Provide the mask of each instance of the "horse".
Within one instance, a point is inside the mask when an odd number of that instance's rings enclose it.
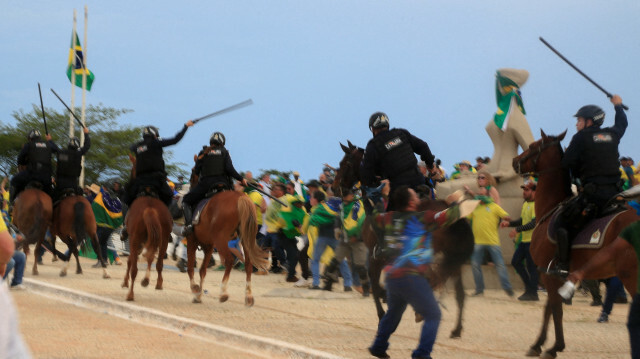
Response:
[[[64,196],[53,208],[53,224],[51,230],[52,238],[59,237],[68,246],[69,250],[74,256],[76,260],[76,274],[82,274],[82,269],[79,260],[78,246],[84,239],[89,238],[101,264],[103,269],[103,278],[108,279],[110,276],[106,268],[106,259],[102,258],[97,235],[97,227],[95,217],[89,202],[85,197],[74,193]],[[65,263],[64,264],[59,276],[63,277],[67,275],[67,270],[71,256],[61,256]],[[55,240],[51,247],[55,254]]]
[[[13,215],[13,221],[16,226],[25,236],[25,242],[23,242],[24,252],[28,254],[28,245],[36,243],[35,254],[39,253],[47,231],[52,223],[52,201],[50,196],[43,191],[35,187],[27,186],[17,197],[14,204]],[[37,262],[35,259],[32,271],[32,275],[38,275]],[[57,255],[63,255],[58,252]]]
[[[250,308],[254,303],[251,287],[251,278],[254,266],[266,270],[269,263],[267,253],[258,246],[256,239],[258,229],[255,205],[246,194],[236,191],[227,190],[218,193],[202,201],[208,201],[201,210],[198,223],[193,225],[193,231],[187,238],[187,271],[190,281],[190,289],[194,295],[193,303],[202,303],[202,288],[208,265],[215,247],[224,263],[225,271],[222,280],[219,302],[224,302],[228,300],[227,286],[231,270],[233,266],[233,256],[228,246],[228,242],[238,236],[244,250],[246,279],[245,305]],[[199,285],[194,280],[195,253],[199,245],[204,252],[204,258],[199,271],[200,277]],[[195,187],[198,176],[192,173],[191,180],[191,188]],[[198,214],[194,210],[194,217]]]
[[[145,187],[143,192],[133,201],[128,211],[125,223],[130,243],[130,254],[127,261],[127,267],[122,285],[123,289],[129,287],[129,277],[131,281],[131,286],[125,300],[134,301],[134,284],[138,269],[137,265],[138,257],[144,247],[147,261],[147,269],[140,285],[147,287],[149,282],[151,267],[157,251],[158,257],[156,264],[156,269],[158,276],[155,289],[162,290],[163,279],[162,275],[163,261],[171,234],[173,221],[168,208],[161,200],[157,198],[157,194],[151,187]],[[135,178],[135,157],[130,155],[130,159],[133,164],[131,179]]]
[[[548,136],[541,130],[542,138],[532,143],[527,150],[513,159],[513,166],[516,172],[522,175],[532,174],[538,177],[535,208],[537,223],[532,235],[530,251],[536,266],[546,268],[555,257],[556,245],[549,241],[547,233],[550,226],[551,217],[561,203],[572,196],[569,172],[560,165],[564,152],[560,144],[566,135],[566,131],[557,136]],[[563,318],[562,299],[558,292],[563,283],[560,278],[543,272],[541,278],[548,294],[548,298],[544,308],[543,323],[541,331],[535,342],[528,350],[526,356],[539,356],[543,358],[555,358],[565,347],[562,318]],[[636,293],[637,265],[633,251],[626,253],[617,253],[615,262],[610,262],[594,271],[590,271],[584,279],[598,279],[619,276],[629,293]],[[640,219],[632,209],[627,209],[615,217],[607,226],[603,234],[604,242],[601,248],[608,246],[626,226]],[[570,268],[571,272],[582,267],[597,253],[599,249],[572,248]],[[542,354],[542,346],[546,339],[550,316],[553,316],[556,343]]]
[[[462,281],[461,270],[462,265],[470,259],[474,246],[474,238],[469,223],[465,220],[459,220],[451,226],[434,231],[432,243],[434,255],[438,259],[434,272],[434,278],[429,279],[434,287],[444,283],[449,278],[453,279],[458,312],[456,325],[450,334],[450,338],[460,338],[462,330],[462,315],[464,306],[465,294]],[[385,290],[379,285],[380,275],[385,263],[382,259],[373,257],[374,249],[377,243],[377,236],[374,230],[372,219],[369,212],[362,229],[362,238],[369,250],[370,260],[369,271],[372,293],[378,317],[380,320],[385,313],[381,303],[381,298],[386,298]],[[352,188],[360,179],[360,165],[365,150],[348,142],[348,147],[340,144],[345,154],[337,171],[333,186],[334,193],[341,193],[341,188]],[[439,211],[448,208],[446,201],[434,201],[427,199],[423,199],[417,211],[434,210]]]

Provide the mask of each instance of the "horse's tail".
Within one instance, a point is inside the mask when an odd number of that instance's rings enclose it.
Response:
[[[76,241],[78,244],[87,237],[84,217],[85,213],[85,204],[81,201],[79,201],[74,204],[74,216],[73,227],[76,237]]]
[[[162,228],[157,209],[151,208],[146,208],[143,213],[142,217],[143,217],[146,228],[147,233],[146,252],[146,256],[149,261],[155,260],[155,252],[159,249],[162,242],[161,229]]]
[[[268,259],[268,254],[258,246],[256,238],[258,229],[256,211],[255,205],[248,196],[243,195],[239,197],[237,206],[240,224],[239,225],[239,229],[240,237],[246,257],[250,259],[251,263],[256,267],[262,269],[268,269],[269,262]]]
[[[32,207],[36,209],[33,212],[32,226],[27,234],[28,244],[36,243],[35,239],[40,238],[44,238],[46,233],[47,228],[45,226],[39,225],[45,220],[44,215],[44,206],[41,200],[38,197]]]

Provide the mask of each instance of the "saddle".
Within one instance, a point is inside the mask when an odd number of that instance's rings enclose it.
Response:
[[[136,198],[141,197],[145,197],[159,198],[158,190],[155,187],[151,186],[145,186],[140,190],[139,190],[135,197]]]
[[[205,195],[205,198],[199,201],[194,211],[192,221],[192,225],[194,226],[198,224],[202,210],[215,194],[219,193],[226,190],[229,190],[227,186],[221,183],[217,183],[209,189]]]
[[[63,189],[58,198],[53,204],[53,207],[57,206],[60,202],[69,197],[73,197],[74,196],[79,195],[77,189],[70,188],[66,188],[64,189]]]
[[[598,249],[602,247],[604,243],[604,237],[609,225],[615,218],[627,209],[619,205],[614,207],[608,207],[603,213],[605,214],[589,221],[572,240],[571,249]],[[547,232],[547,238],[551,243],[556,244],[556,220],[561,211],[556,211],[551,217]]]

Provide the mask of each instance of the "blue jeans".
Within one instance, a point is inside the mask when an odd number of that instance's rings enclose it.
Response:
[[[537,294],[538,282],[539,277],[536,265],[534,263],[530,253],[530,242],[525,243],[520,243],[513,255],[511,263],[514,268],[523,281],[526,293]]]
[[[632,359],[640,359],[640,293],[635,293],[633,297],[632,303],[630,307],[628,319],[627,326],[629,333],[630,338],[631,354]]]
[[[611,314],[612,309],[615,299],[621,295],[624,295],[624,287],[622,281],[617,277],[612,277],[605,280],[606,290],[605,300],[603,304],[602,311],[608,315]]]
[[[21,284],[23,276],[26,263],[26,256],[24,252],[20,251],[15,251],[11,259],[7,264],[6,270],[2,280],[5,280],[12,269],[14,270],[14,272],[11,283],[11,286],[15,286]]]
[[[327,237],[318,237],[314,243],[313,258],[311,258],[312,285],[319,286],[320,282],[320,260],[326,248],[327,247],[331,247],[334,251],[338,243],[338,242],[335,238]],[[344,286],[351,286],[352,282],[351,272],[348,265],[347,261],[343,260],[340,264],[340,270],[343,276],[344,282]]]
[[[423,325],[418,348],[412,352],[412,357],[429,357],[435,341],[441,317],[441,313],[428,281],[424,277],[415,275],[408,275],[401,278],[387,278],[386,282],[388,310],[380,321],[377,333],[373,343],[370,348],[376,351],[386,351],[389,345],[388,340],[399,324],[408,303],[412,306],[416,312],[424,317]]]
[[[492,245],[480,245],[476,244],[474,247],[474,251],[471,258],[472,271],[477,293],[481,293],[485,290],[481,266],[481,265],[485,252],[489,252],[490,255],[494,263],[499,276],[502,288],[507,291],[512,290],[501,251],[500,246]]]

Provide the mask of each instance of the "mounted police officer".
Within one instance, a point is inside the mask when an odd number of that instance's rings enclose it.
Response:
[[[394,190],[400,186],[407,185],[414,189],[425,184],[425,178],[418,168],[418,162],[414,154],[419,154],[429,170],[434,172],[434,156],[431,152],[427,143],[412,135],[408,130],[397,128],[389,129],[389,120],[386,114],[382,112],[376,112],[369,118],[369,128],[372,132],[374,137],[367,144],[360,171],[364,186],[372,186],[376,184],[376,175],[390,180],[390,198]],[[391,201],[386,210],[395,210],[394,205]]]
[[[622,184],[619,167],[619,158],[618,145],[628,125],[627,118],[622,105],[622,99],[617,94],[610,98],[616,112],[614,126],[601,128],[606,114],[600,107],[593,105],[582,106],[574,116],[577,118],[576,128],[578,132],[573,137],[563,157],[562,166],[570,172],[572,179],[578,188],[580,194],[564,206],[561,213],[558,217],[557,226],[558,261],[555,270],[556,274],[563,276],[568,275],[571,241],[589,220],[601,215],[611,199],[622,190]]]
[[[23,166],[27,168],[22,170],[11,179],[11,188],[13,193],[11,195],[11,202],[13,202],[20,192],[31,182],[37,182],[42,186],[42,190],[49,195],[51,195],[52,189],[52,180],[51,182],[52,168],[51,162],[52,158],[52,153],[57,146],[51,139],[51,135],[47,134],[46,141],[42,140],[40,132],[34,128],[28,135],[28,141],[23,147],[17,158],[18,166]]]
[[[231,177],[241,182],[243,186],[247,186],[246,180],[240,176],[233,166],[231,158],[225,147],[225,138],[223,134],[219,132],[214,132],[210,138],[210,146],[203,149],[198,156],[193,172],[198,178],[198,183],[183,197],[183,211],[185,219],[185,226],[182,235],[187,236],[192,233],[192,222],[193,208],[199,201],[203,199],[209,190],[216,187],[220,190],[232,189]]]
[[[143,140],[132,145],[130,149],[136,156],[136,161],[135,168],[136,176],[134,180],[130,185],[126,195],[126,205],[130,207],[140,190],[147,186],[153,187],[157,192],[159,199],[164,202],[167,206],[170,204],[173,194],[166,181],[165,163],[163,157],[163,148],[177,143],[182,139],[188,128],[193,125],[193,121],[187,121],[181,131],[177,133],[175,137],[167,139],[161,139],[157,128],[153,126],[148,126],[143,129]]]
[[[65,192],[70,189],[75,193],[81,195],[83,190],[79,187],[78,180],[82,170],[82,157],[87,153],[91,145],[88,127],[83,127],[84,139],[84,145],[80,148],[80,140],[74,137],[70,139],[66,149],[61,149],[57,148],[53,151],[57,153],[57,162],[55,186],[55,195],[54,202],[61,199]]]

